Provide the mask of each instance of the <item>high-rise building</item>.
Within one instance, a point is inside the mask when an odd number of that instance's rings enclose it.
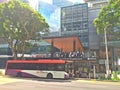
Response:
[[[82,0],[85,2],[98,2],[105,1],[109,1],[107,0]]]
[[[89,49],[98,49],[100,44],[99,37],[97,34],[97,33],[93,24],[94,19],[98,16],[98,14],[102,7],[107,5],[108,3],[108,1],[106,0],[86,0],[87,4],[88,2],[90,6],[89,7],[89,11],[88,9],[89,15],[88,13],[89,19],[88,18],[89,26]]]
[[[50,30],[51,32],[56,31],[58,31],[60,27],[60,11],[57,6],[55,6],[49,3],[44,2],[40,0],[38,3],[38,12],[44,17],[46,21],[49,25],[50,26]]]
[[[52,0],[52,5],[56,6],[57,8],[55,12],[56,12],[56,15],[53,17],[56,19],[52,19],[57,22],[55,26],[57,26],[57,33],[58,31],[60,36],[60,24],[61,14],[60,16],[61,11],[61,7],[63,7],[73,5],[73,2],[72,2],[68,0]],[[56,32],[56,28],[50,28],[54,30],[51,31]],[[53,13],[53,15],[54,15],[54,14]]]
[[[64,7],[61,9],[62,11],[61,17],[62,15],[61,22],[61,34],[64,35],[78,35],[84,47],[88,47],[90,49],[94,50],[99,48],[99,38],[96,31],[94,26],[93,24],[93,20],[97,17],[99,12],[101,8],[102,7],[106,5],[107,5],[108,1],[106,0],[83,0],[84,2],[85,3],[80,5],[83,5],[87,3],[88,5],[87,9],[88,8],[87,18],[86,21],[82,21],[83,20],[85,20],[84,17],[86,16],[82,15],[83,12],[81,10],[83,9],[79,10],[80,13],[78,13],[74,14],[73,12],[73,8],[69,7]],[[79,26],[80,26],[79,20],[78,22],[79,18],[80,20],[79,14],[81,13],[81,17],[82,19],[81,18],[82,28],[80,29],[77,28]],[[77,22],[79,23],[78,26],[76,25],[74,29],[73,28],[73,23],[74,23]],[[88,29],[85,29],[84,28],[83,29],[84,25],[86,25]],[[71,10],[69,9],[67,8],[71,8]],[[74,30],[76,28],[78,29],[76,30]],[[86,34],[84,31],[86,30]],[[65,10],[63,9],[66,8]],[[76,9],[75,11],[77,11]],[[75,16],[76,14],[76,18]],[[84,32],[84,35],[83,33]]]
[[[46,20],[50,26],[50,31],[52,32],[56,31],[55,32],[60,30],[60,11],[61,13],[60,8],[61,7],[68,5],[66,6],[71,5],[73,4],[73,3],[67,0],[62,1],[64,0],[50,0],[53,2],[49,3],[45,2],[42,0],[38,0],[38,13],[39,11],[42,16],[43,14],[43,18],[44,16]]]
[[[77,4],[70,6],[62,7],[61,10],[61,34],[62,36],[66,35],[64,36],[74,35],[78,36],[83,46],[83,47],[88,48],[89,44],[89,37],[88,22],[88,4],[86,3],[82,4]]]
[[[94,8],[100,8],[107,5],[108,4],[108,0],[85,0],[83,1],[89,4],[89,7]]]
[[[99,40],[99,36],[98,36],[95,28],[93,24],[94,19],[97,17],[100,10],[100,8],[95,8],[97,9],[93,8],[95,9],[92,8],[89,8],[88,11],[88,19],[89,33],[89,49],[94,50],[99,49],[99,44],[100,44]]]
[[[68,0],[52,0],[52,4],[56,6],[61,7],[73,5],[73,2],[72,2]]]

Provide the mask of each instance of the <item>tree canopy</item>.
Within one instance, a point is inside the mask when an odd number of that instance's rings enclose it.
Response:
[[[97,33],[99,34],[103,34],[104,32],[104,28],[108,29],[107,30],[107,34],[111,35],[111,39],[114,40],[120,40],[120,0],[109,0],[108,3],[108,5],[102,8],[99,13],[97,18],[95,18],[94,23],[93,21],[95,28],[96,26]]]
[[[9,45],[13,53],[15,59],[17,59],[17,56],[18,48],[22,48],[21,49],[23,55],[22,56],[23,58],[26,46],[26,43],[28,43],[30,39],[31,40],[37,40],[41,38],[41,33],[44,33],[49,32],[49,26],[47,22],[45,21],[44,17],[40,16],[42,15],[38,13],[39,12],[33,10],[29,5],[18,0],[10,0],[7,2],[1,3],[0,6],[0,34],[1,38],[3,38]]]

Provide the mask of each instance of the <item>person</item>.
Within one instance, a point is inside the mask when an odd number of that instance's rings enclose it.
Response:
[[[79,72],[79,79],[82,75],[80,74],[82,74],[80,70]]]
[[[79,75],[79,71],[76,71],[75,73],[75,77],[77,77],[78,79]]]
[[[86,72],[86,77],[89,78],[89,72]]]

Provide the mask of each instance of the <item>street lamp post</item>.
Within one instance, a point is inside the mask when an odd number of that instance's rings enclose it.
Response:
[[[106,68],[106,77],[109,78],[110,74],[109,65],[109,61],[108,52],[108,48],[107,35],[106,30],[109,25],[107,25],[104,29],[104,33],[105,43],[106,55],[106,60],[105,64]]]

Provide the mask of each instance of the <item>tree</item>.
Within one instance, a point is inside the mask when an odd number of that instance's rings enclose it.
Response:
[[[108,5],[102,8],[98,16],[94,21],[95,22],[93,22],[95,26],[98,33],[99,34],[103,34],[104,32],[105,38],[106,54],[106,69],[107,79],[110,75],[109,66],[108,54],[107,41],[107,37],[109,34],[109,40],[115,40],[113,39],[118,40],[120,40],[120,0],[109,0]]]
[[[4,40],[4,41],[8,43],[13,53],[14,59],[17,59],[17,56],[18,48],[21,49],[22,53],[22,57],[23,59],[25,50],[26,46],[26,42],[27,43],[31,40],[39,40],[41,37],[41,33],[45,33],[50,31],[48,30],[49,26],[48,23],[46,23],[45,19],[36,11],[33,10],[29,5],[19,1],[20,0],[10,0],[10,1],[3,3],[0,4],[0,35]]]
[[[120,40],[120,0],[109,0],[108,3],[109,4],[101,9],[97,18],[95,18],[94,23],[93,21],[95,28],[96,26],[97,33],[99,34],[103,34],[104,33],[104,29],[105,27],[107,31],[107,35],[108,33],[112,41],[113,40]]]

